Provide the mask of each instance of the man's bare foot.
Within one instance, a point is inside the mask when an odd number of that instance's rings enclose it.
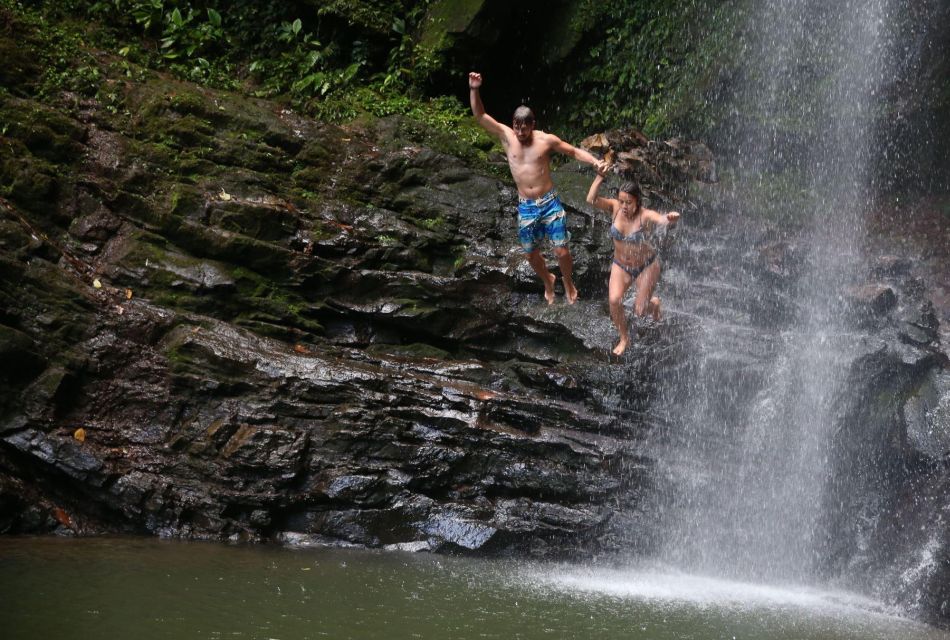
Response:
[[[565,295],[569,304],[573,304],[577,301],[578,297],[578,292],[576,288],[572,282],[565,280],[564,283],[565,291]]]
[[[652,307],[652,316],[654,321],[660,321],[661,317],[661,303],[658,297],[655,296],[651,298],[650,303]]]
[[[622,337],[618,343],[612,351],[613,355],[619,356],[623,354],[628,345],[628,338]]]
[[[548,304],[550,305],[554,303],[555,297],[554,285],[557,277],[553,274],[549,273],[546,279],[544,296]]]

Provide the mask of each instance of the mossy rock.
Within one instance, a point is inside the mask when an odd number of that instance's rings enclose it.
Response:
[[[20,93],[31,89],[39,80],[42,70],[30,47],[23,46],[23,42],[11,37],[0,36],[0,58],[3,62],[0,66],[0,86],[6,87],[15,92]],[[5,17],[1,12],[0,17]]]
[[[291,176],[295,187],[307,191],[313,192],[320,191],[328,178],[328,174],[325,169],[318,167],[307,167],[294,171]]]
[[[0,281],[16,283],[15,305],[11,296],[7,305],[8,311],[5,321],[38,340],[37,344],[43,355],[49,357],[56,356],[62,358],[69,347],[86,338],[90,328],[94,326],[95,303],[80,289],[83,285],[66,277],[61,268],[45,260],[33,260],[25,265],[0,259]]]
[[[195,255],[208,257],[238,265],[243,265],[256,271],[276,277],[290,275],[290,264],[296,255],[293,251],[237,233],[212,228],[187,220],[182,223],[173,240]]]
[[[230,140],[219,138],[215,149],[206,154],[207,158],[219,165],[226,166],[237,166],[264,173],[278,172],[282,173],[289,171],[292,167],[292,157],[281,149],[264,144],[240,140]]]
[[[286,240],[297,232],[298,224],[297,218],[289,211],[267,206],[232,201],[212,205],[208,210],[208,223],[226,230],[240,233],[259,240],[270,241],[277,241]]]
[[[11,201],[27,210],[35,212],[48,213],[52,202],[57,202],[62,189],[61,178],[55,166],[43,160],[30,156],[18,158],[5,158],[0,161],[0,192],[8,197]]]
[[[446,49],[451,45],[453,37],[466,32],[485,5],[485,0],[434,0],[429,6],[419,37],[420,44],[429,51],[438,52]]]
[[[300,138],[295,135],[283,131],[275,130],[270,130],[264,133],[262,140],[267,145],[280,149],[290,155],[297,155],[305,147],[305,142]]]
[[[214,136],[215,132],[214,126],[206,120],[192,115],[188,115],[165,121],[162,131],[173,138],[182,148],[207,147],[213,148],[216,143]]]
[[[192,338],[195,328],[183,325],[173,330],[160,345],[174,375],[194,375],[199,379],[205,379],[209,368],[214,369],[216,378],[242,384],[254,373],[254,363],[245,363],[220,357],[207,347],[195,343]]]
[[[7,137],[21,141],[29,152],[48,161],[65,164],[75,164],[82,158],[84,150],[83,142],[86,136],[86,129],[74,120],[56,111],[40,106],[34,102],[23,102],[16,100],[5,100],[0,107],[0,121]]]
[[[332,161],[333,155],[329,148],[329,141],[319,140],[312,140],[305,144],[296,155],[296,160],[312,167],[316,167],[328,165]]]
[[[109,204],[110,208],[114,211],[120,212],[124,218],[136,221],[148,230],[168,235],[175,233],[181,225],[180,216],[174,214],[168,206],[157,203],[154,197],[150,199],[138,194],[125,191],[119,191]]]
[[[194,116],[201,120],[213,120],[221,118],[221,112],[211,99],[193,90],[179,90],[167,98],[167,108],[184,116]]]
[[[168,205],[168,209],[171,214],[177,217],[195,219],[203,219],[207,203],[206,195],[199,189],[192,186],[179,183],[173,186],[169,195]]]
[[[190,184],[195,185],[212,176],[220,175],[224,169],[217,163],[214,160],[202,157],[202,150],[188,150],[179,157],[177,164],[179,179]]]

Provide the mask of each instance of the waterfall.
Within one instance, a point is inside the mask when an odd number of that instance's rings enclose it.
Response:
[[[861,248],[867,211],[874,207],[875,110],[894,69],[890,53],[895,45],[896,0],[779,0],[756,3],[741,54],[746,69],[731,98],[735,117],[725,137],[735,164],[732,184],[736,184],[737,220],[777,214],[790,234],[772,240],[790,255],[796,282],[788,320],[758,327],[726,309],[701,318],[692,367],[669,383],[663,409],[670,425],[653,442],[662,480],[658,506],[662,560],[682,570],[748,580],[809,584],[819,575],[822,492],[829,479],[828,451],[834,399],[838,396],[855,336],[840,321],[843,291],[866,267]],[[740,264],[751,247],[733,247],[717,279],[711,276],[697,286],[743,289],[747,280]]]

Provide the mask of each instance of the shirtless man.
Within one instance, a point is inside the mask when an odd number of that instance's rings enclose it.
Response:
[[[568,241],[564,209],[559,199],[550,174],[550,156],[553,151],[592,165],[600,172],[605,164],[585,151],[568,144],[554,135],[535,129],[535,118],[531,109],[523,105],[515,109],[512,127],[501,124],[486,113],[479,92],[482,82],[481,74],[471,71],[469,78],[471,108],[478,124],[501,141],[507,156],[511,173],[519,193],[519,240],[529,263],[543,283],[547,303],[552,304],[555,298],[554,286],[555,276],[549,272],[539,247],[545,237],[551,240],[560,269],[568,303],[575,303],[579,295],[572,279],[573,260],[567,245]]]

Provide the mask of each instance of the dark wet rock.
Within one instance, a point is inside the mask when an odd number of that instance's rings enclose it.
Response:
[[[775,241],[757,247],[758,255],[762,268],[779,282],[786,285],[795,281],[802,273],[805,263],[804,247],[784,241]]]
[[[903,407],[903,414],[907,424],[907,438],[909,447],[920,456],[936,461],[945,460],[950,454],[950,372],[935,370],[930,371],[914,394],[909,397]]]
[[[461,510],[446,510],[431,517],[418,525],[421,532],[437,541],[438,544],[447,544],[467,550],[476,550],[488,543],[497,532],[496,528],[479,521],[473,514],[468,514]]]
[[[868,317],[886,314],[897,304],[897,297],[893,289],[887,285],[871,283],[850,288],[845,291],[846,301],[853,310],[861,316]]]
[[[636,180],[647,193],[651,191],[668,191],[670,185],[692,181],[711,183],[719,182],[715,159],[709,148],[703,142],[674,139],[660,142],[648,140],[640,131],[628,129],[595,134],[583,140],[579,145],[601,157],[614,160],[613,171],[623,178]]]
[[[894,255],[881,256],[873,263],[871,274],[877,277],[892,277],[905,276],[911,273],[913,264],[911,260],[907,258]]]
[[[936,557],[921,563],[921,551],[935,553],[947,545],[946,527],[940,526],[936,495],[948,484],[945,462],[949,445],[944,405],[948,392],[946,355],[933,347],[911,347],[892,337],[877,350],[854,361],[835,415],[835,431],[831,448],[832,480],[823,499],[829,506],[821,535],[825,543],[823,570],[832,575],[843,575],[884,600],[912,607],[918,614],[933,620],[937,613],[922,606],[921,593],[928,599],[940,592],[943,573]]]

